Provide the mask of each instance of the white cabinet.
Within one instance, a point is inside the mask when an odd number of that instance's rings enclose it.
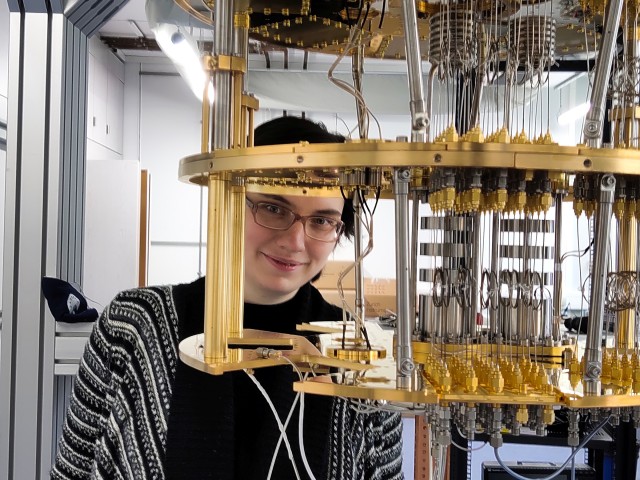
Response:
[[[124,110],[124,85],[123,81],[113,74],[109,72],[107,76],[107,102],[106,123],[107,147],[121,154],[123,150],[123,132]]]
[[[104,62],[105,58],[98,58],[90,53],[88,71],[88,123],[87,134],[88,138],[121,155],[123,147],[123,137],[124,85],[116,65],[106,65],[113,62]]]

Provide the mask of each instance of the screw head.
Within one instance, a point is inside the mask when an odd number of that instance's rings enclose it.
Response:
[[[598,122],[592,121],[591,121],[586,124],[586,131],[593,134],[597,133],[599,130],[599,126]]]
[[[400,368],[401,373],[405,374],[409,374],[412,373],[415,368],[415,367],[414,363],[410,360],[406,359],[401,363]]]

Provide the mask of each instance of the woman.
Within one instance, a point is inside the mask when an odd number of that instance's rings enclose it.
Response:
[[[205,289],[204,278],[190,284],[137,289],[122,292],[111,302],[97,322],[82,359],[51,478],[202,479],[263,479],[310,478],[304,465],[305,458],[314,478],[347,479],[401,478],[401,424],[399,416],[385,413],[357,414],[346,400],[310,395],[305,396],[303,435],[304,460],[298,439],[298,414],[293,414],[286,430],[293,454],[290,458],[271,410],[251,378],[243,371],[213,377],[184,365],[178,358],[178,342],[202,331]],[[247,193],[245,236],[245,292],[244,327],[297,335],[296,324],[320,320],[342,320],[341,309],[327,303],[309,282],[319,275],[341,234],[353,235],[353,206],[341,198],[316,198]],[[303,140],[313,143],[342,142],[344,138],[327,132],[323,126],[295,117],[284,117],[263,124],[255,130],[255,145],[294,143]],[[264,387],[282,421],[299,406],[291,384],[296,379],[291,367],[258,368],[254,378]]]

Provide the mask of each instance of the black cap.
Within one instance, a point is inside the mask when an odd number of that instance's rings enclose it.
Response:
[[[60,279],[49,277],[43,277],[41,284],[42,290],[48,304],[50,310],[56,321],[72,323],[95,321],[98,317],[98,311],[93,308],[87,308],[87,302],[84,296],[68,282]]]

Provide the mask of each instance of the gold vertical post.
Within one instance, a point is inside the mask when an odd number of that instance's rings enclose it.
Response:
[[[241,138],[240,148],[246,148],[247,146],[247,130],[246,132],[248,119],[247,118],[247,108],[243,105],[241,111],[241,124],[243,128],[243,134]]]
[[[637,244],[637,238],[636,219],[634,215],[628,212],[619,220],[620,250],[618,253],[618,271],[636,271]],[[634,348],[635,340],[635,309],[626,309],[618,313],[616,340],[617,348],[622,349],[630,349]]]
[[[201,152],[205,153],[209,152],[210,128],[210,119],[211,113],[209,93],[209,88],[211,81],[211,74],[213,67],[213,57],[209,55],[205,55],[203,58],[203,67],[205,74],[205,81],[202,104],[202,120],[201,143]]]
[[[229,298],[230,276],[234,269],[228,263],[230,212],[229,205],[230,185],[228,174],[210,174],[209,181],[207,252],[204,337],[205,341],[204,349],[205,363],[219,363],[227,360],[227,341],[229,329]]]
[[[254,145],[254,110],[252,109],[248,109],[247,114],[248,112],[248,125],[247,127],[248,131],[248,135],[247,146],[249,147],[253,147]]]
[[[229,262],[231,266],[229,292],[230,296],[229,321],[229,337],[239,338],[243,336],[244,296],[244,248],[245,204],[245,194],[244,177],[233,177],[230,196],[231,212],[231,222],[229,230],[230,254]],[[230,361],[240,361],[236,357],[237,351],[231,350],[230,355]]]
[[[232,111],[234,127],[232,148],[240,148],[242,145],[242,137],[244,133],[244,129],[242,123],[242,93],[243,79],[244,75],[240,72],[234,72],[233,81],[233,92]]]
[[[233,148],[242,148],[246,141],[246,126],[244,122],[243,107],[242,100],[245,87],[245,77],[244,72],[248,67],[248,48],[250,17],[248,11],[239,11],[234,13],[234,27],[233,31],[234,43],[234,55],[244,60],[244,66],[243,71],[235,70],[233,73],[233,89],[232,112],[233,124],[234,128],[232,136]]]

